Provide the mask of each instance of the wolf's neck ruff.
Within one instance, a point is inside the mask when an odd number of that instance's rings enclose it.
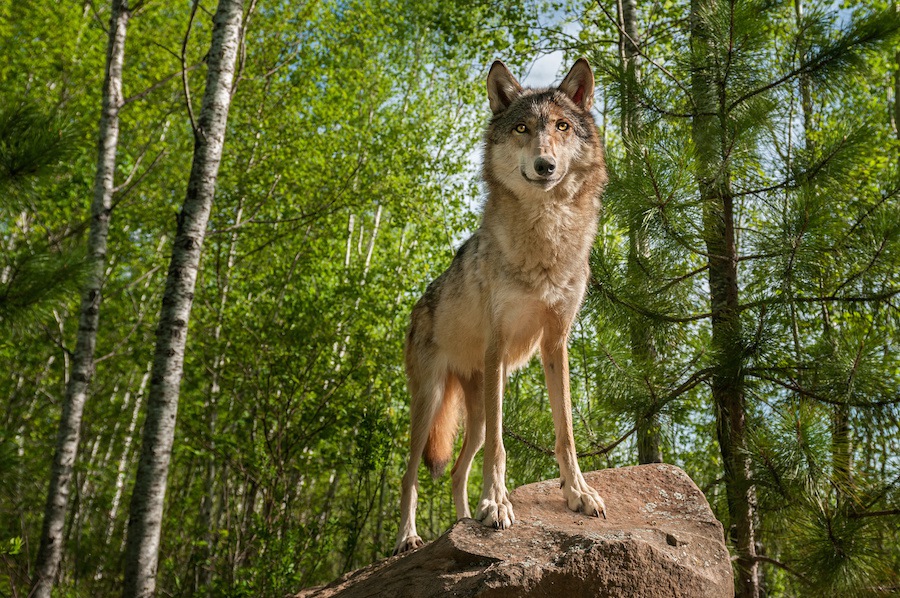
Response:
[[[596,231],[598,211],[592,199],[585,192],[554,201],[553,192],[539,192],[545,196],[541,204],[531,201],[524,201],[502,188],[489,193],[479,236],[488,237],[497,247],[510,277],[528,289],[533,290],[549,307],[561,301],[579,301],[585,289],[577,283],[583,279],[582,273],[588,266],[588,258]],[[567,178],[575,176],[570,173]]]
[[[461,411],[465,413],[465,439],[451,476],[457,517],[470,517],[466,481],[474,456],[484,446],[484,487],[475,517],[487,525],[502,530],[516,521],[505,484],[506,456],[502,440],[502,397],[507,375],[528,362],[540,348],[553,416],[563,495],[569,508],[595,517],[606,511],[598,492],[586,484],[578,465],[573,437],[566,338],[582,301],[589,276],[588,256],[596,233],[599,195],[606,180],[602,149],[590,111],[594,79],[586,60],[578,60],[558,88],[546,90],[524,90],[501,62],[494,63],[488,76],[488,98],[494,115],[486,131],[484,174],[488,194],[481,226],[457,253],[449,268],[431,284],[413,310],[404,354],[411,400],[410,460],[402,484],[401,521],[395,552],[402,552],[422,545],[415,526],[418,466],[422,458],[436,477],[450,460]]]

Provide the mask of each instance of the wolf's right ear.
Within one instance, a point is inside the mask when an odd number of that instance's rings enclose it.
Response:
[[[586,110],[590,110],[593,102],[593,98],[595,81],[590,65],[584,58],[579,58],[566,76],[560,84],[559,89],[570,97],[575,104]]]
[[[492,112],[496,115],[506,110],[515,99],[522,92],[522,87],[503,63],[498,60],[493,63],[487,77],[487,84],[488,98]]]

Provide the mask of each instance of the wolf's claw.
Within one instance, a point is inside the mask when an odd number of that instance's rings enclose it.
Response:
[[[599,493],[584,482],[582,477],[581,483],[571,484],[566,484],[563,489],[563,493],[567,503],[568,508],[573,511],[577,511],[589,516],[599,517],[602,515],[606,520],[606,511],[604,502]]]
[[[425,544],[418,535],[414,535],[399,541],[395,547],[393,555],[403,554],[402,553],[420,548]]]
[[[483,497],[476,511],[475,518],[480,521],[483,525],[492,527],[496,530],[502,530],[511,527],[515,521],[512,505],[508,498],[508,494],[504,490],[500,492],[489,492],[487,497]]]

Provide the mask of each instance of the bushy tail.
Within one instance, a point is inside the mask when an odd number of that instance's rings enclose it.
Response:
[[[424,462],[431,472],[433,479],[439,478],[443,473],[452,456],[453,447],[459,428],[462,388],[454,375],[448,375],[445,386],[443,399],[432,424],[423,454]]]

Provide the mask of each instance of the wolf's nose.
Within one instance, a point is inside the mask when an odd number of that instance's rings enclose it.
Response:
[[[556,165],[552,157],[538,157],[534,163],[534,169],[539,176],[546,177],[550,175],[555,171]]]

